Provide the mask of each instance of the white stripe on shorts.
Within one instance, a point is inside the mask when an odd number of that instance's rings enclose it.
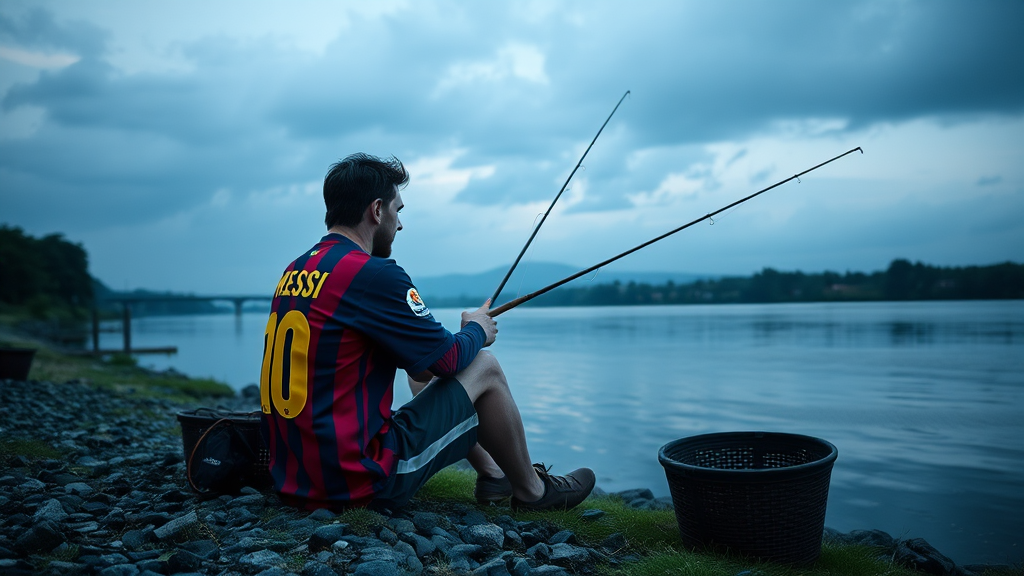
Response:
[[[421,453],[407,460],[400,460],[397,465],[396,474],[404,474],[414,472],[429,463],[446,447],[463,434],[479,425],[478,415],[475,413],[470,417],[458,425],[432,444],[425,450]]]

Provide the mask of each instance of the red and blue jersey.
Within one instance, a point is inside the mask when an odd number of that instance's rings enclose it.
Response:
[[[330,234],[288,266],[277,286],[266,330],[260,383],[263,431],[270,455],[270,471],[276,490],[285,498],[308,507],[365,505],[385,486],[397,462],[390,424],[394,380],[398,367],[413,375],[429,370],[440,376],[454,375],[470,363],[484,344],[485,334],[478,324],[471,322],[454,336],[432,317],[405,271],[391,259],[373,257],[343,235]]]

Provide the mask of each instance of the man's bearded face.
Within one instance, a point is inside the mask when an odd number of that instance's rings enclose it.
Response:
[[[373,241],[373,247],[371,251],[372,256],[387,258],[391,256],[392,250],[392,245],[396,235],[397,231],[402,229],[397,212],[404,206],[400,194],[396,194],[395,198],[389,204],[385,205],[382,211],[381,223],[374,232]]]

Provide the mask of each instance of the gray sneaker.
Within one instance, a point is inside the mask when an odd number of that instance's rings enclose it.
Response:
[[[497,478],[478,476],[474,491],[474,495],[479,504],[485,504],[502,501],[512,496],[512,487],[510,481],[504,476]]]
[[[532,465],[545,487],[544,495],[535,502],[523,502],[512,496],[510,504],[513,511],[528,510],[550,510],[554,509],[565,510],[572,509],[586,499],[595,486],[595,476],[592,470],[585,468],[575,470],[563,476],[549,475],[549,468],[540,463]]]

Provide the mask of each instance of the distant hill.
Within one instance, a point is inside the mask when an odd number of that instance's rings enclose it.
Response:
[[[413,279],[416,286],[425,299],[446,301],[459,300],[478,303],[491,296],[508,269],[510,264],[475,274],[451,274],[429,277],[418,277]],[[519,294],[526,294],[576,273],[580,268],[558,263],[544,262],[521,262],[499,297],[501,301],[509,300]],[[593,273],[566,284],[565,288],[581,288],[596,283],[611,283],[618,281],[624,284],[631,282],[650,284],[664,284],[670,281],[680,285],[714,278],[718,276],[704,274],[665,272],[637,272],[600,270],[595,277]]]

